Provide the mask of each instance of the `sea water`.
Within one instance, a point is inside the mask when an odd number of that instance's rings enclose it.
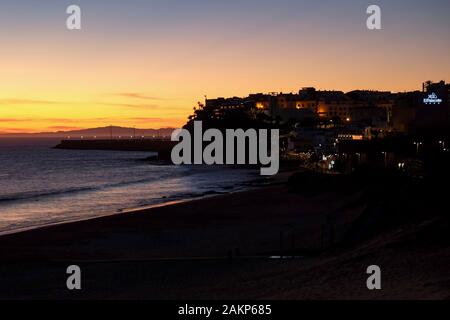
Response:
[[[153,154],[146,152],[76,150],[63,150],[51,148],[59,142],[53,139],[20,139],[6,138],[0,140],[0,233],[64,222],[112,214],[124,214],[128,210],[215,194],[224,193],[245,188],[253,181],[259,178],[257,171],[222,167],[197,167],[156,164],[146,159]]]

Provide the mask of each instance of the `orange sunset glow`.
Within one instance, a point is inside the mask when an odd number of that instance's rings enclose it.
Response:
[[[339,90],[368,89],[399,91],[420,89],[420,84],[427,79],[444,79],[450,76],[448,25],[439,22],[440,12],[425,12],[411,20],[394,4],[386,4],[386,11],[391,10],[384,20],[385,28],[377,32],[369,32],[365,27],[365,7],[344,2],[341,9],[333,9],[333,16],[324,20],[323,15],[331,12],[331,8],[318,10],[310,3],[291,11],[293,4],[264,9],[264,13],[244,4],[238,13],[229,5],[199,3],[181,14],[176,8],[169,12],[149,8],[141,2],[136,7],[115,5],[106,12],[94,4],[84,3],[85,18],[83,30],[73,32],[66,30],[64,24],[64,6],[53,5],[50,1],[40,9],[22,14],[20,19],[2,21],[8,28],[1,28],[0,37],[2,41],[0,91],[0,132],[32,132],[66,130],[110,125],[133,126],[144,128],[177,127],[184,124],[193,107],[206,96],[243,96],[253,92],[294,92],[304,86],[314,86],[321,89]],[[120,20],[121,11],[134,19]],[[412,14],[422,12],[420,7],[413,7]],[[434,38],[426,40],[428,33],[434,33]],[[433,26],[427,24],[430,18],[435,20]],[[90,16],[90,12],[98,14],[95,20]],[[20,10],[11,5],[11,10]]]

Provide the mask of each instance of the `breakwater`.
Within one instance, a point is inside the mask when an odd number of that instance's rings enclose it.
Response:
[[[171,150],[178,142],[165,139],[64,139],[59,144],[54,147],[57,149],[92,150],[106,150],[129,151],[139,151],[158,152],[158,158],[166,160],[170,159]]]

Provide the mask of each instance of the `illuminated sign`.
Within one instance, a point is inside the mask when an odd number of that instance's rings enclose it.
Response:
[[[338,135],[339,139],[346,140],[363,140],[363,135],[357,135],[345,134],[342,134]]]
[[[442,99],[439,99],[435,93],[431,93],[433,94],[428,95],[428,98],[424,98],[423,101],[426,104],[440,104],[442,103]]]

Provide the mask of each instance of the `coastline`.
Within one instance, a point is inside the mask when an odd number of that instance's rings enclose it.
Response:
[[[8,230],[0,231],[0,238],[3,236],[30,231],[43,228],[44,229],[49,227],[91,220],[104,218],[123,214],[138,213],[142,211],[146,211],[151,209],[163,207],[194,201],[227,195],[235,193],[244,192],[280,183],[279,178],[273,182],[263,183],[258,179],[255,180],[246,182],[247,183],[237,185],[229,191],[222,192],[212,191],[207,191],[200,195],[192,196],[175,200],[169,200],[158,203],[136,207],[123,208],[119,209],[114,212],[100,212],[94,216],[90,216],[85,218],[79,217],[71,219],[69,218],[65,220],[35,225]]]
[[[83,218],[84,217],[68,218],[63,220],[52,222],[11,229],[9,230],[0,230],[0,237],[12,234],[26,232],[38,229],[84,221],[88,221],[105,217],[114,216],[122,214],[126,214],[149,210],[155,208],[163,207],[193,201],[215,197],[223,196],[229,194],[248,191],[286,182],[287,178],[293,171],[289,170],[287,171],[281,172],[277,175],[269,179],[263,178],[257,178],[236,184],[227,191],[220,192],[212,190],[203,192],[202,194],[188,196],[177,199],[164,198],[162,202],[134,207],[128,207],[120,208],[114,211],[100,211],[93,215]]]
[[[383,234],[376,238],[339,249],[323,243],[323,225],[332,220],[336,239],[345,234],[363,212],[365,206],[359,202],[359,194],[338,195],[334,192],[307,197],[289,191],[286,185],[278,184],[261,188],[141,210],[30,230],[0,237],[0,277],[4,280],[0,289],[0,299],[71,299],[75,298],[98,299],[305,299],[368,299],[422,298],[426,297],[445,298],[447,293],[445,282],[446,267],[436,267],[436,261],[450,260],[450,254],[445,242],[426,242],[429,247],[410,250],[411,238],[419,244],[429,233],[436,234],[436,226],[446,229],[441,223],[430,223]],[[386,269],[384,276],[392,281],[378,293],[365,290],[366,275],[364,267],[381,260]],[[85,274],[84,289],[75,295],[65,289],[66,267],[73,264],[79,265]],[[300,259],[269,259],[280,254],[284,256],[296,256]],[[404,263],[414,263],[416,267],[405,270]],[[389,249],[394,245],[396,250]]]
[[[291,233],[293,228],[308,230],[314,225],[314,243],[303,246],[306,250],[316,250],[319,245],[316,234],[321,225],[325,215],[343,205],[352,199],[337,199],[332,195],[325,195],[334,201],[318,201],[314,199],[310,199],[288,192],[285,183],[291,171],[282,173],[270,184],[222,194],[207,195],[200,198],[196,198],[172,201],[143,208],[138,208],[96,217],[29,228],[25,230],[18,230],[0,235],[0,248],[2,243],[12,244],[16,249],[17,254],[29,240],[33,243],[37,239],[50,243],[50,239],[56,234],[62,238],[79,239],[83,238],[83,233],[88,232],[89,236],[103,235],[120,231],[129,233],[134,236],[140,233],[157,232],[164,232],[165,228],[171,229],[179,228],[180,233],[186,232],[196,234],[200,228],[205,227],[205,234],[199,236],[207,239],[216,238],[218,244],[226,246],[217,236],[209,234],[208,229],[232,229],[225,232],[226,236],[235,233],[240,233],[245,236],[255,233],[253,229],[264,228],[266,232],[274,228],[274,224],[267,222],[273,220],[275,224],[279,222],[279,229],[272,233],[268,242],[261,246],[255,246],[255,241],[268,241],[264,237],[264,232],[259,235],[254,235],[255,239],[243,241],[252,243],[244,243],[250,254],[256,255],[277,253],[279,249],[279,232]],[[213,250],[203,250],[199,242],[196,249],[191,251],[191,255],[218,255],[227,256],[227,251],[235,249],[241,245],[242,239],[233,239],[238,241],[228,248]],[[167,256],[168,252],[163,251],[150,254],[154,256]],[[182,252],[186,256],[188,252],[174,246],[171,250]],[[6,254],[0,260],[8,260]],[[33,251],[27,249],[26,256]],[[249,225],[250,222],[254,224],[254,228]],[[266,221],[260,219],[267,217]],[[300,236],[298,242],[302,241]]]
[[[137,213],[148,212],[152,209],[160,208],[168,206],[176,205],[193,201],[198,201],[211,198],[224,196],[226,195],[243,192],[250,191],[257,188],[263,188],[263,186],[253,186],[255,187],[238,190],[220,193],[216,192],[211,194],[207,192],[204,195],[193,197],[176,200],[172,200],[165,202],[149,205],[139,207],[129,208],[120,209],[115,212],[104,213],[100,213],[96,216],[81,218],[67,219],[67,220],[26,227],[3,231],[0,231],[0,238],[4,236],[36,230],[50,228],[56,226],[88,221],[105,218],[121,215]]]
[[[4,236],[16,234],[36,230],[49,228],[61,225],[64,225],[73,223],[90,221],[96,219],[107,218],[107,217],[130,213],[137,212],[144,210],[172,205],[200,199],[204,199],[201,197],[199,198],[187,199],[172,201],[146,206],[140,208],[136,208],[124,209],[117,212],[100,214],[98,216],[82,218],[74,218],[73,220],[69,219],[62,221],[57,222],[38,225],[14,229],[12,230],[0,231],[0,239]]]

